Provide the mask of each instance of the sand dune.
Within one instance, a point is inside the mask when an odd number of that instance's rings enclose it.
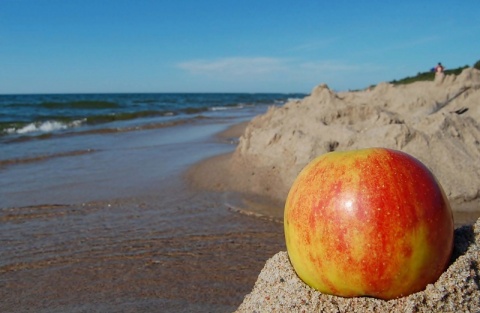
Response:
[[[315,87],[310,96],[301,100],[290,102],[282,107],[272,107],[266,114],[256,117],[247,127],[226,169],[235,180],[230,179],[231,186],[248,193],[264,195],[280,201],[284,200],[293,181],[301,169],[316,156],[335,150],[347,150],[379,146],[401,150],[418,158],[430,168],[444,188],[454,211],[480,210],[480,92],[480,70],[466,69],[458,76],[437,76],[435,81],[419,82],[408,85],[394,85],[383,83],[364,91],[335,93],[324,84]],[[465,226],[455,231],[455,248],[452,263],[436,283],[427,286],[426,290],[400,299],[388,301],[362,297],[350,299],[321,294],[304,284],[296,275],[291,266],[286,252],[280,252],[269,260],[260,274],[253,290],[244,300],[237,312],[480,312],[480,277],[478,265],[480,258],[480,218],[474,226]],[[278,207],[277,216],[281,215],[282,208]]]
[[[363,91],[336,93],[323,84],[314,88],[310,96],[300,100],[290,102],[282,107],[271,107],[268,112],[253,119],[247,127],[232,158],[230,169],[238,179],[237,187],[252,193],[259,193],[281,201],[285,199],[292,182],[303,167],[316,156],[335,150],[349,150],[370,147],[385,147],[404,151],[416,157],[428,166],[443,186],[454,210],[470,210],[478,208],[480,193],[480,108],[480,71],[469,67],[457,76],[437,77],[435,81],[418,82],[407,85],[395,85],[384,83]]]
[[[251,201],[244,202],[247,211],[280,219],[283,215],[283,204],[292,183],[303,167],[318,155],[335,150],[348,150],[372,147],[386,147],[407,152],[422,161],[435,175],[445,190],[457,220],[460,213],[470,212],[478,218],[480,210],[480,97],[480,71],[472,68],[467,68],[459,75],[437,76],[434,81],[417,82],[407,85],[395,85],[383,83],[363,91],[347,92],[334,92],[324,84],[315,87],[308,97],[290,102],[281,107],[272,107],[264,114],[256,117],[248,124],[233,155],[223,155],[201,163],[191,171],[191,180],[194,185],[224,190],[237,190],[248,197],[271,198],[274,205],[256,205]],[[246,297],[237,312],[480,312],[480,241],[480,218],[474,226],[468,225],[455,230],[455,245],[452,263],[436,283],[427,286],[426,290],[400,299],[388,301],[362,297],[349,299],[321,294],[307,286],[296,276],[285,252],[280,252],[269,260],[260,274],[252,292]]]

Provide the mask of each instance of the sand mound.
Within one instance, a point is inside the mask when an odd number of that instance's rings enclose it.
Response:
[[[436,77],[435,81],[396,86],[384,83],[364,91],[335,93],[324,84],[317,86],[307,98],[287,103],[282,107],[271,107],[266,114],[254,118],[247,127],[229,163],[230,177],[235,177],[236,187],[248,193],[264,195],[282,201],[286,198],[290,187],[297,175],[306,164],[319,155],[333,150],[348,150],[372,147],[385,147],[404,151],[416,157],[429,167],[443,186],[454,210],[480,210],[480,124],[480,71],[471,68],[465,70],[458,76]],[[464,226],[455,231],[455,245],[451,265],[435,284],[430,284],[424,291],[399,299],[388,301],[365,297],[343,298],[322,294],[303,283],[294,272],[286,252],[280,252],[269,260],[260,274],[253,290],[244,300],[237,312],[480,312],[480,218],[474,226]]]
[[[267,196],[281,204],[285,200],[291,185],[298,174],[313,158],[330,151],[339,150],[350,150],[371,147],[383,147],[401,150],[414,156],[430,168],[442,185],[455,211],[480,211],[480,124],[480,71],[469,67],[457,76],[438,77],[433,81],[419,82],[407,85],[394,85],[383,83],[364,91],[336,93],[323,84],[316,87],[308,97],[290,102],[281,107],[272,107],[264,114],[256,117],[249,123],[232,156],[224,155],[213,159],[215,166],[199,166],[195,169],[192,181],[195,185],[226,190],[236,190],[249,195]],[[286,252],[280,252],[269,260],[260,274],[253,290],[244,300],[237,312],[480,312],[480,218],[474,226],[465,226],[455,231],[455,245],[451,265],[435,284],[428,285],[426,290],[400,299],[388,301],[362,297],[348,299],[322,294],[305,285],[297,276],[291,266]],[[262,214],[278,217],[283,216],[283,207],[279,205]]]
[[[441,276],[436,283],[428,285],[425,290],[400,299],[387,301],[366,297],[344,298],[323,294],[309,287],[299,279],[290,263],[286,252],[280,252],[268,260],[260,274],[252,292],[246,297],[236,312],[368,312],[480,312],[480,271],[479,267],[480,255],[480,218],[474,226],[464,226],[455,231],[455,246],[451,265]]]
[[[458,76],[450,75],[438,78],[434,81],[418,82],[407,85],[394,85],[383,83],[364,91],[335,93],[324,84],[317,86],[308,97],[301,100],[292,101],[281,107],[272,107],[264,114],[253,119],[247,127],[231,160],[230,169],[237,185],[251,193],[258,193],[281,201],[285,199],[293,180],[307,163],[317,156],[333,150],[348,150],[380,146],[404,151],[416,157],[429,167],[443,186],[454,208],[465,209],[461,205],[480,199],[480,126],[478,122],[480,118],[480,71],[468,67]]]

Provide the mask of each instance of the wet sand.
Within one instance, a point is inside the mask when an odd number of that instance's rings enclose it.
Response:
[[[247,178],[237,179],[233,177],[225,175],[231,167],[233,155],[228,153],[205,159],[191,167],[187,172],[188,181],[199,189],[223,191],[229,198],[225,201],[229,207],[236,212],[246,215],[265,218],[282,223],[283,221],[283,209],[284,203],[278,200],[264,195],[252,194],[249,190]],[[480,216],[480,211],[476,202],[466,203],[450,201],[451,208],[452,206],[455,229],[464,225],[472,225]],[[201,179],[209,174],[209,180]],[[247,170],[244,175],[251,175]],[[275,179],[275,177],[267,178],[264,180]]]
[[[189,204],[180,202],[159,206],[160,199],[152,199],[148,202],[135,200],[107,203],[93,203],[82,206],[44,206],[9,210],[9,216],[2,215],[2,224],[8,225],[2,241],[2,265],[0,269],[1,281],[0,296],[2,300],[0,307],[2,312],[173,312],[188,312],[195,311],[224,312],[233,311],[252,288],[258,274],[267,259],[283,248],[283,233],[280,225],[267,221],[230,212],[222,207],[215,195],[191,195]]]
[[[258,274],[269,257],[284,249],[282,225],[273,221],[242,214],[230,209],[226,204],[235,198],[234,194],[222,191],[209,191],[193,188],[182,173],[194,163],[209,156],[232,151],[239,131],[243,130],[244,124],[229,129],[230,122],[214,126],[204,125],[203,137],[181,145],[178,139],[171,146],[159,141],[163,133],[128,133],[116,138],[118,142],[129,143],[131,153],[116,161],[123,166],[124,173],[107,172],[98,164],[99,172],[87,171],[69,184],[31,182],[32,190],[15,193],[9,198],[4,198],[0,212],[0,312],[228,312],[236,309],[253,286]],[[172,157],[172,153],[178,157],[173,167],[161,170],[151,167],[162,158]],[[53,164],[62,169],[68,158],[61,162],[57,160],[36,165],[39,172],[47,173]],[[21,166],[4,170],[4,174],[12,175],[22,170]],[[88,154],[75,157],[98,158],[102,155]],[[129,162],[138,161],[137,152],[143,156],[134,166],[127,166]],[[229,130],[220,136],[213,135],[224,129]],[[181,129],[166,129],[170,134]],[[155,152],[151,160],[144,157]],[[110,175],[108,181],[104,182],[104,175]],[[112,193],[125,196],[111,197]],[[103,159],[109,157],[104,151]],[[119,169],[113,165],[109,170]],[[180,155],[191,155],[182,159]],[[152,138],[159,140],[152,144]]]

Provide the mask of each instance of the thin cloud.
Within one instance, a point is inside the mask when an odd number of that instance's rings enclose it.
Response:
[[[286,62],[284,59],[265,57],[255,57],[251,58],[243,57],[233,57],[229,58],[224,58],[213,60],[195,60],[183,62],[178,64],[177,67],[193,74],[204,74],[215,75],[226,74],[234,76],[242,76],[256,74],[254,75],[263,74],[268,74],[280,71],[285,70],[286,66]]]

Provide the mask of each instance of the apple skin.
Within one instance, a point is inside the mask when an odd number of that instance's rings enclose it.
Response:
[[[292,264],[299,277],[307,284],[323,293],[346,297],[367,296],[388,300],[405,296],[423,290],[428,284],[436,281],[448,265],[453,248],[454,228],[452,211],[442,188],[432,173],[420,161],[403,152],[382,148],[371,148],[355,151],[327,153],[315,159],[303,169],[291,187],[285,204],[284,225],[287,250]]]

